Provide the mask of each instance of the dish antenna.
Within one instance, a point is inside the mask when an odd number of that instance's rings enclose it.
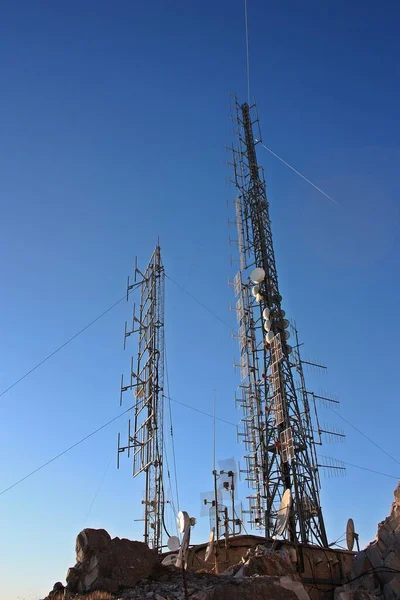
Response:
[[[192,516],[191,518],[186,511],[179,511],[177,518],[177,522],[179,530],[183,534],[182,541],[179,551],[177,555],[176,566],[180,568],[186,569],[187,563],[187,556],[189,547],[191,527],[195,525],[196,521]]]
[[[278,510],[277,519],[275,525],[275,536],[282,535],[285,530],[287,526],[290,514],[290,510],[292,505],[292,497],[290,489],[286,489],[284,493]]]
[[[213,553],[214,547],[215,529],[213,528],[210,533],[205,555],[204,561],[207,562],[209,561]]]
[[[260,268],[255,268],[250,274],[250,278],[253,283],[258,284],[262,282],[265,278],[265,273],[264,269]]]
[[[184,533],[188,525],[190,525],[190,518],[187,512],[185,511],[179,511],[177,518],[177,522],[178,528],[180,533]]]
[[[353,519],[349,518],[347,523],[346,530],[346,539],[347,547],[349,551],[353,551],[354,543],[354,541],[356,541],[357,549],[358,553],[360,551],[359,544],[359,537],[358,533],[355,532],[355,528]]]
[[[171,565],[176,566],[178,559],[178,554],[169,554],[163,559],[161,564],[165,566],[169,566]]]
[[[175,552],[179,550],[180,545],[180,541],[178,537],[176,536],[170,536],[167,542],[168,549],[173,552]]]

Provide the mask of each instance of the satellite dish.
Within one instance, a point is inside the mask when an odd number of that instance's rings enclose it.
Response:
[[[265,339],[265,340],[268,344],[272,344],[271,343],[274,337],[274,333],[271,331],[270,331],[266,334]]]
[[[205,559],[204,557],[205,562],[208,562],[212,555],[214,547],[214,542],[215,532],[214,528],[213,528],[210,533],[205,555]]]
[[[255,297],[255,298],[257,302],[261,302],[261,301],[263,298],[263,296],[259,293],[257,293]]]
[[[356,537],[353,519],[349,518],[347,523],[346,530],[346,539],[347,547],[349,551],[352,551],[354,546],[354,542]]]
[[[178,555],[176,554],[169,554],[163,559],[161,564],[165,566],[173,565],[175,566],[177,562],[178,558]]]
[[[271,329],[272,324],[270,319],[266,319],[264,322],[264,327],[266,331],[270,331]]]
[[[286,489],[283,495],[278,512],[277,518],[275,526],[275,535],[282,535],[285,530],[286,529],[289,517],[291,505],[292,505],[292,497],[290,489]]]
[[[290,332],[286,330],[285,330],[284,334],[285,340],[288,340],[290,337]]]
[[[251,291],[253,296],[256,297],[259,293],[259,287],[260,286],[257,285],[253,286]]]
[[[195,519],[190,517],[186,511],[179,511],[177,519],[179,530],[183,535],[182,540],[179,551],[177,556],[176,567],[186,569],[187,567],[187,558],[189,546],[190,538],[191,527],[195,525]]]
[[[283,324],[285,329],[287,329],[288,328],[290,324],[288,320],[287,319],[283,319]]]
[[[270,313],[270,309],[268,307],[263,310],[263,318],[266,319],[264,320],[269,319]]]
[[[168,549],[173,552],[175,552],[179,550],[180,545],[180,541],[178,537],[176,536],[170,536],[167,542]]]
[[[256,268],[250,273],[250,278],[253,283],[258,284],[262,282],[265,278],[265,273],[264,269],[260,268]]]
[[[190,525],[190,518],[187,512],[185,511],[179,511],[177,518],[177,522],[178,528],[180,533],[184,533],[185,529]]]

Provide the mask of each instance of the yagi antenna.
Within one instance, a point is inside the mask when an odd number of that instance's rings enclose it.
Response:
[[[346,436],[343,430],[339,428],[334,425],[324,424],[324,428],[320,427],[318,431],[319,435],[324,434],[328,442],[334,443],[343,442],[345,441]]]
[[[323,469],[323,473],[328,477],[338,477],[346,475],[346,468],[344,462],[334,458],[322,455],[318,455],[317,460],[318,458],[317,467]]]

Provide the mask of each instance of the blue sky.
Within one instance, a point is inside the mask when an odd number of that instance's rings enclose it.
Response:
[[[224,145],[231,143],[228,93],[235,90],[242,100],[246,95],[243,2],[54,2],[3,2],[0,14],[1,89],[0,268],[0,386],[3,390],[121,296],[136,254],[144,266],[159,235],[167,274],[233,327],[236,321],[229,307],[234,295],[226,282],[232,275],[227,224],[235,189],[225,183],[229,173]],[[399,460],[397,438],[399,415],[397,381],[399,281],[399,213],[398,202],[399,128],[398,3],[348,2],[267,3],[249,0],[251,88],[257,99],[264,142],[342,204],[337,207],[261,148],[258,156],[266,171],[277,260],[285,311],[296,320],[308,356],[319,358],[330,367],[326,376],[311,374],[310,387],[336,392],[342,401],[341,414]],[[74,538],[83,526],[104,527],[113,535],[141,538],[141,481],[132,481],[127,459],[118,473],[115,468],[116,433],[127,425],[125,417],[1,497],[1,600],[34,599],[43,596],[74,562]],[[132,311],[124,302],[0,399],[1,490],[119,413],[119,375],[129,367],[129,354],[122,349],[123,324]],[[240,417],[232,402],[238,379],[231,366],[237,351],[228,329],[167,280],[166,333],[171,398],[212,413],[214,388],[219,416],[235,423]],[[343,533],[348,516],[353,516],[364,544],[374,536],[377,522],[388,513],[396,480],[349,467],[345,479],[323,479],[322,502],[331,541]],[[211,488],[212,420],[172,402],[181,507],[198,516],[200,493]],[[398,476],[400,467],[346,424],[347,444],[325,446],[321,453]],[[241,456],[233,426],[217,423],[218,457]],[[194,531],[194,540],[203,541],[208,535],[207,519],[202,518]],[[323,410],[321,420],[342,427],[341,419]],[[89,513],[103,475],[103,484]]]

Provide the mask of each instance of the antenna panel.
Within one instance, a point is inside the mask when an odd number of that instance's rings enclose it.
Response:
[[[318,515],[318,509],[316,506],[308,496],[304,496],[301,502],[301,507],[304,518],[308,520],[317,515]]]
[[[274,336],[274,337],[271,344],[271,352],[272,362],[274,363],[278,363],[282,361],[283,357],[283,355],[281,337],[279,333]]]
[[[274,398],[273,400],[275,416],[275,421],[278,426],[284,422],[284,416],[282,398],[281,393],[278,393]]]
[[[214,491],[204,492],[200,493],[200,503],[201,501],[200,516],[203,517],[208,516],[209,514],[210,507],[214,506],[215,502],[215,496]],[[217,492],[217,500],[218,504],[222,503],[222,495],[219,489]]]
[[[235,296],[238,296],[241,292],[242,283],[241,278],[241,273],[242,272],[238,271],[234,279],[234,292]]]
[[[272,386],[274,393],[276,393],[280,391],[280,383],[279,370],[278,363],[273,363],[272,366],[272,371],[271,378]]]
[[[212,506],[209,510],[210,528],[211,531],[213,529],[216,530],[216,508]],[[227,508],[225,505],[221,504],[218,503],[218,521],[219,523],[224,521],[225,519],[225,513]]]
[[[246,326],[245,323],[242,323],[239,328],[239,344],[241,352],[244,348],[246,348],[247,344]]]
[[[281,453],[282,461],[285,463],[294,458],[294,451],[293,440],[292,429],[293,428],[289,427],[283,431],[280,435]]]
[[[240,296],[236,303],[237,321],[239,324],[243,318],[244,314],[244,307],[243,300],[242,296]]]
[[[241,375],[241,381],[243,381],[247,378],[249,374],[248,363],[248,356],[245,352],[241,357],[240,369]]]

